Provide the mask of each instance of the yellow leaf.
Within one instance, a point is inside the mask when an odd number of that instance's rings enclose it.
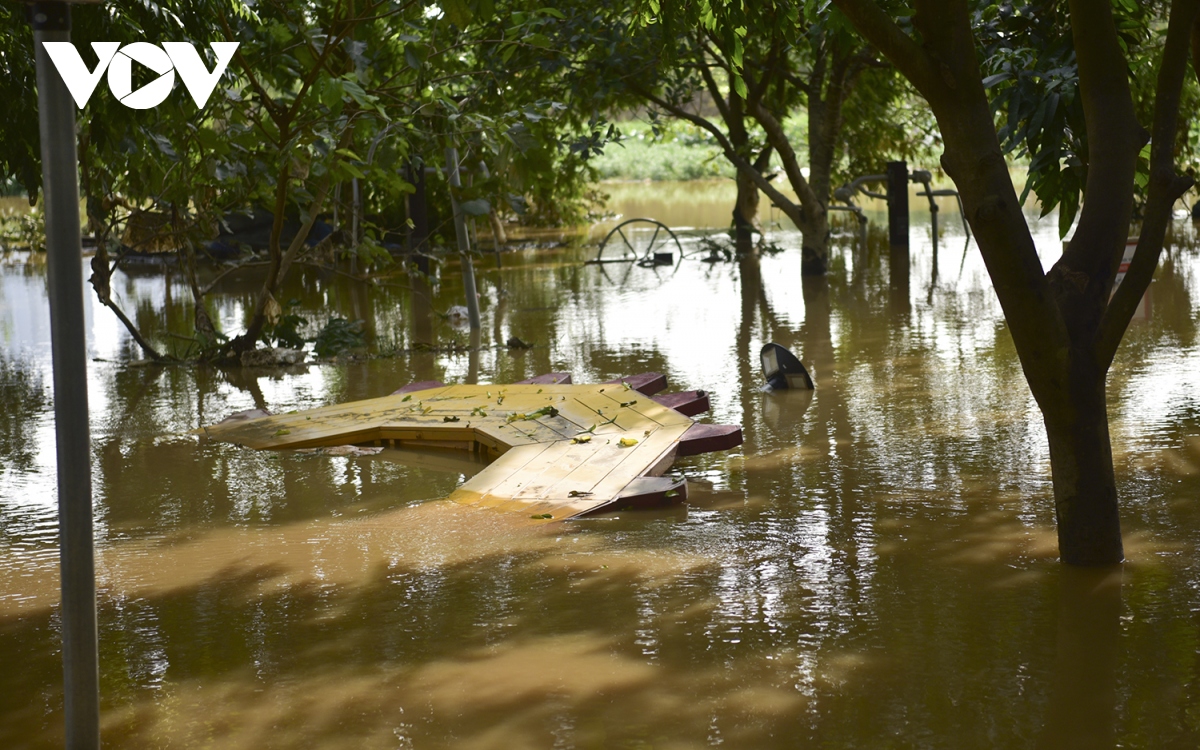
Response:
[[[636,438],[624,437],[619,440],[620,446],[625,447],[630,447],[637,444],[639,442]]]

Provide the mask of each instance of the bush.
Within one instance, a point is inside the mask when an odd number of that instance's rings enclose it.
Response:
[[[367,346],[363,330],[364,322],[360,320],[351,322],[343,318],[331,318],[317,335],[314,341],[314,352],[319,357],[332,357],[352,349],[359,349]]]

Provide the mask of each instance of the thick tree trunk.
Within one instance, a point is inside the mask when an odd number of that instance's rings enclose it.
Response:
[[[802,235],[802,245],[801,272],[802,276],[818,276],[826,274],[828,267],[828,258],[829,232],[828,214],[824,211],[806,214],[803,220],[798,225]]]
[[[957,186],[1014,341],[1026,378],[1042,411],[1049,443],[1061,559],[1068,564],[1096,566],[1123,561],[1116,488],[1105,403],[1105,376],[1112,354],[1102,346],[1101,323],[1113,274],[1128,227],[1137,154],[1144,142],[1144,133],[1136,120],[1127,81],[1127,68],[1108,4],[1071,0],[1070,11],[1089,141],[1089,175],[1079,227],[1069,248],[1048,275],[1044,274],[996,137],[994,118],[982,84],[967,2],[917,0],[913,23],[922,36],[919,43],[901,30],[881,8],[866,0],[835,0],[857,28],[884,52],[929,101],[947,144],[941,161]]]
[[[757,213],[760,201],[759,190],[752,177],[739,170],[735,176],[737,191],[736,201],[733,213],[733,218],[736,245],[739,252],[747,252],[753,244],[753,234],[761,231],[757,219]]]
[[[1124,558],[1106,404],[1104,374],[1089,368],[1090,372],[1079,372],[1080,368],[1075,368],[1063,391],[1042,407],[1049,444],[1060,556],[1064,562],[1075,565],[1100,566],[1122,562]]]

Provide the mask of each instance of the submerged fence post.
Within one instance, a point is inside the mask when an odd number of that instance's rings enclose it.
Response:
[[[479,330],[481,326],[478,301],[473,264],[470,254],[470,242],[465,219],[454,193],[461,185],[457,147],[449,146],[445,150],[446,161],[451,190],[451,199],[457,242],[462,264],[469,324],[472,331]]]
[[[889,243],[893,247],[909,248],[909,220],[908,187],[909,179],[906,161],[894,161],[886,163]]]
[[[84,305],[74,102],[43,47],[43,42],[64,42],[70,39],[69,7],[65,2],[38,2],[32,8],[37,77],[52,344],[59,518],[66,748],[92,750],[99,747],[98,646],[95,594],[93,531]]]

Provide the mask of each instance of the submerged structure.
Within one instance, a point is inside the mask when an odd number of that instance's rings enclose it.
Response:
[[[233,421],[201,428],[206,437],[258,449],[307,449],[351,444],[390,447],[438,448],[473,452],[491,459],[491,463],[457,489],[449,498],[461,503],[523,513],[538,521],[554,521],[600,512],[678,502],[686,498],[686,481],[662,476],[677,457],[733,448],[742,442],[741,426],[699,424],[690,417],[708,409],[708,397],[702,390],[658,395],[667,386],[664,375],[648,373],[601,384],[573,385],[567,373],[553,373],[510,385],[448,385],[433,381],[414,383],[388,396],[298,412]]]

